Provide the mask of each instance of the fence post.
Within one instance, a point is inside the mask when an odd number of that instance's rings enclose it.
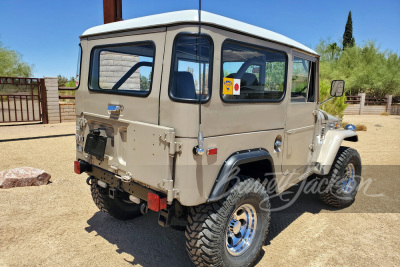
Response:
[[[366,94],[364,93],[359,93],[358,96],[360,96],[360,110],[359,114],[362,115],[363,115],[364,111],[365,101]]]
[[[48,118],[47,101],[47,94],[46,90],[45,81],[44,79],[38,79],[38,81],[40,84],[40,94],[41,102],[42,116],[42,120],[43,124],[48,124]]]
[[[45,77],[44,80],[45,80],[45,84],[47,96],[47,103],[48,119],[48,123],[60,123],[60,110],[59,103],[58,82],[58,78],[50,77]]]
[[[392,95],[386,95],[385,98],[387,99],[387,103],[386,112],[388,112],[390,115],[391,111],[392,99]]]

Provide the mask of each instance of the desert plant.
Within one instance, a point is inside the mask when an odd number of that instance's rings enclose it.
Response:
[[[357,124],[356,126],[356,130],[359,131],[367,131],[367,127],[365,125],[361,124]]]

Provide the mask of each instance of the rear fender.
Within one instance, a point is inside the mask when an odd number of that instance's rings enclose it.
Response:
[[[223,166],[222,166],[208,199],[207,202],[211,202],[216,201],[223,197],[228,188],[228,186],[231,180],[235,179],[237,173],[235,173],[236,168],[241,165],[250,163],[254,162],[265,161],[269,164],[265,166],[272,175],[274,172],[274,166],[272,157],[268,151],[261,148],[256,148],[258,149],[253,149],[241,151],[236,152],[226,159]]]

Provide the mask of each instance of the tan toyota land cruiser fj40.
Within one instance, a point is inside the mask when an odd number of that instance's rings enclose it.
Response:
[[[187,220],[186,245],[190,258],[196,265],[235,266],[247,266],[254,262],[261,250],[269,228],[270,214],[269,194],[278,194],[310,176],[326,180],[319,194],[323,202],[336,207],[344,207],[353,203],[360,182],[361,162],[359,154],[353,149],[341,146],[343,140],[358,141],[357,133],[340,129],[341,121],[319,109],[319,56],[311,49],[282,35],[238,21],[206,12],[201,12],[201,25],[198,10],[189,10],[149,16],[98,26],[85,31],[81,37],[81,81],[76,93],[76,150],[75,173],[86,172],[94,201],[100,210],[120,219],[131,219],[152,210],[159,213],[159,224],[168,227],[173,217]],[[342,96],[344,89],[344,81],[332,81],[331,97]],[[272,183],[274,190],[266,191]]]

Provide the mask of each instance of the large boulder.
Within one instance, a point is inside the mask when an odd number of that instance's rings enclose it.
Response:
[[[35,186],[43,185],[47,184],[51,177],[51,175],[42,170],[30,167],[20,167],[22,168],[17,168],[4,171],[0,171],[0,188],[6,189],[14,187]]]

